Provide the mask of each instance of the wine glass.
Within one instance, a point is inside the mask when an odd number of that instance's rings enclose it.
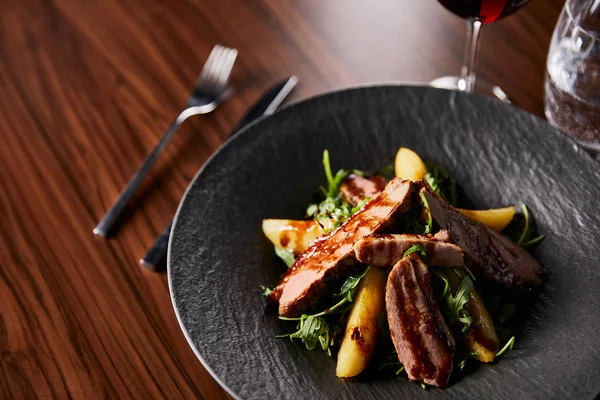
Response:
[[[505,92],[499,87],[480,80],[475,80],[475,67],[482,23],[492,23],[515,12],[529,2],[529,0],[438,0],[444,7],[459,17],[467,19],[468,32],[464,58],[460,77],[452,76],[441,77],[431,82],[432,86],[440,88],[482,93],[494,96],[503,101],[510,102]]]
[[[600,0],[567,0],[557,23],[552,39],[548,57],[545,90],[545,112],[549,121],[577,140],[584,147],[591,151],[596,157],[600,159]]]

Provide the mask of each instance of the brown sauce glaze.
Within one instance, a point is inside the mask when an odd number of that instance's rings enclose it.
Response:
[[[431,287],[429,272],[427,266],[421,262],[419,257],[413,254],[403,259],[396,264],[389,276],[386,291],[386,306],[392,339],[397,352],[399,360],[405,367],[410,380],[422,380],[426,383],[440,387],[445,387],[452,371],[452,361],[454,350],[454,340],[440,312]]]
[[[307,309],[314,305],[326,290],[330,283],[346,275],[358,262],[354,256],[353,244],[365,236],[383,229],[397,214],[406,212],[411,207],[412,191],[412,183],[408,181],[404,182],[398,179],[393,179],[384,191],[364,206],[362,210],[355,214],[335,230],[312,243],[310,247],[298,257],[293,266],[286,271],[278,286],[271,295],[270,300],[279,301],[279,314],[285,316],[297,316]]]

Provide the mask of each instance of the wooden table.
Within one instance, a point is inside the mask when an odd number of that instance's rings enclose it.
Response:
[[[203,368],[186,343],[172,310],[166,275],[142,270],[137,261],[174,214],[181,196],[194,174],[265,88],[281,78],[295,73],[301,81],[292,98],[296,99],[344,86],[386,81],[425,82],[442,75],[459,72],[466,26],[433,0],[53,0],[5,0],[0,3],[0,292],[0,398],[222,398],[227,396]],[[563,2],[559,0],[535,0],[515,16],[485,28],[478,65],[479,77],[503,86],[516,105],[542,116],[544,67],[551,34]],[[109,240],[95,240],[91,230],[182,106],[210,50],[216,42],[237,48],[240,54],[231,79],[238,92],[214,113],[187,121],[137,196],[117,236]]]

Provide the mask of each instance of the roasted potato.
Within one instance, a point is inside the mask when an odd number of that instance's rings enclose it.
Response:
[[[509,207],[484,210],[476,210],[458,209],[464,215],[487,226],[492,229],[499,232],[503,230],[511,221],[515,215],[516,209],[513,205]]]
[[[427,173],[427,169],[420,156],[413,151],[407,148],[401,147],[396,154],[395,163],[395,176],[403,179],[407,179],[415,181],[423,179]]]
[[[376,318],[385,309],[385,287],[387,279],[387,274],[383,268],[370,268],[366,275],[361,281],[354,301],[354,305],[348,317],[345,333],[338,355],[336,373],[337,377],[352,377],[357,375],[365,369],[373,353],[376,343],[378,332]]]
[[[262,228],[265,235],[274,245],[290,251],[297,255],[305,251],[314,240],[324,234],[324,232],[320,225],[315,220],[294,220],[272,219],[263,220]]]

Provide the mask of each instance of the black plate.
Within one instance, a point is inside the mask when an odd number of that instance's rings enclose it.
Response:
[[[186,194],[177,215],[169,252],[169,277],[174,306],[184,333],[199,359],[229,392],[239,398],[272,399],[358,398],[362,399],[456,398],[514,399],[519,398],[591,398],[600,391],[600,260],[598,201],[600,197],[600,165],[560,132],[538,118],[516,108],[483,97],[429,88],[393,86],[352,89],[312,98],[289,107],[246,128],[219,150],[197,175]],[[342,380],[335,377],[335,361],[321,352],[305,350],[302,345],[274,337],[286,328],[273,313],[266,312],[259,284],[274,286],[282,270],[261,230],[262,218],[301,218],[317,187],[325,182],[321,161],[323,148],[330,151],[333,168],[377,169],[390,162],[399,146],[409,147],[425,158],[446,166],[463,188],[467,197],[479,208],[497,207],[524,202],[534,212],[539,230],[547,236],[534,255],[551,274],[512,350],[496,364],[483,366],[445,390],[424,389],[406,380]]]

